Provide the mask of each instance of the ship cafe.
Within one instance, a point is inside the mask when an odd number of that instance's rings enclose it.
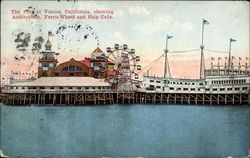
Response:
[[[250,79],[249,75],[238,75],[236,76],[207,76],[206,79],[202,80],[198,79],[186,79],[170,78],[168,79],[160,77],[150,76],[144,76],[144,79],[142,83],[141,87],[146,87],[145,91],[149,92],[162,93],[178,93],[209,94],[228,94],[232,93],[237,94],[241,93],[248,94],[248,93],[250,89]]]

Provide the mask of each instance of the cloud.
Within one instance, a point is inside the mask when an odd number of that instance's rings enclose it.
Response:
[[[179,23],[181,22],[175,22],[174,25],[175,28],[181,31],[185,31],[183,32],[187,31],[191,31],[193,29],[193,25],[189,22]]]
[[[154,17],[152,21],[151,22],[141,23],[136,25],[135,28],[135,29],[140,31],[144,33],[154,33],[159,32],[166,31],[167,26],[171,23],[172,19],[173,18],[169,15],[165,15],[167,16],[158,16]]]
[[[150,15],[149,14],[151,13],[144,7],[134,6],[136,7],[129,7],[129,12],[133,14]]]
[[[118,32],[114,32],[114,37],[117,39],[123,39],[123,37],[122,33]]]

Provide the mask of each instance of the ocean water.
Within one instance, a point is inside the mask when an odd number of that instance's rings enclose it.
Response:
[[[148,105],[137,104],[133,105],[122,105],[88,106],[81,107],[77,106],[70,107],[66,106],[55,107],[51,106],[32,106],[20,107],[1,105],[1,138],[0,143],[5,155],[12,157],[56,157],[60,158],[77,157],[140,157],[161,158],[171,157],[182,158],[187,157],[198,158],[207,157],[216,158],[230,156],[239,157],[248,155],[248,151],[250,147],[250,106],[203,106],[181,105]]]

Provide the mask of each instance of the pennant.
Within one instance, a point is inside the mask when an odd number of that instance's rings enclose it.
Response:
[[[50,30],[48,33],[48,36],[54,36],[54,35]]]
[[[230,42],[236,42],[236,40],[231,38],[230,37]]]
[[[168,36],[167,34],[167,39],[170,39],[174,37],[172,36]]]
[[[203,19],[203,24],[207,24],[208,26],[209,22],[207,20]]]

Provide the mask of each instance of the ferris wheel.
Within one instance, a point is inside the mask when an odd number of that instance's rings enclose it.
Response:
[[[107,47],[106,52],[107,50],[106,56],[110,62],[114,63],[114,71],[116,72],[114,76],[110,80],[116,87],[120,85],[132,84],[136,82],[139,78],[138,71],[141,70],[141,65],[138,64],[139,60],[140,62],[140,57],[135,55],[135,49],[129,49],[126,43],[121,46],[119,44],[115,44],[114,47],[115,48]]]

